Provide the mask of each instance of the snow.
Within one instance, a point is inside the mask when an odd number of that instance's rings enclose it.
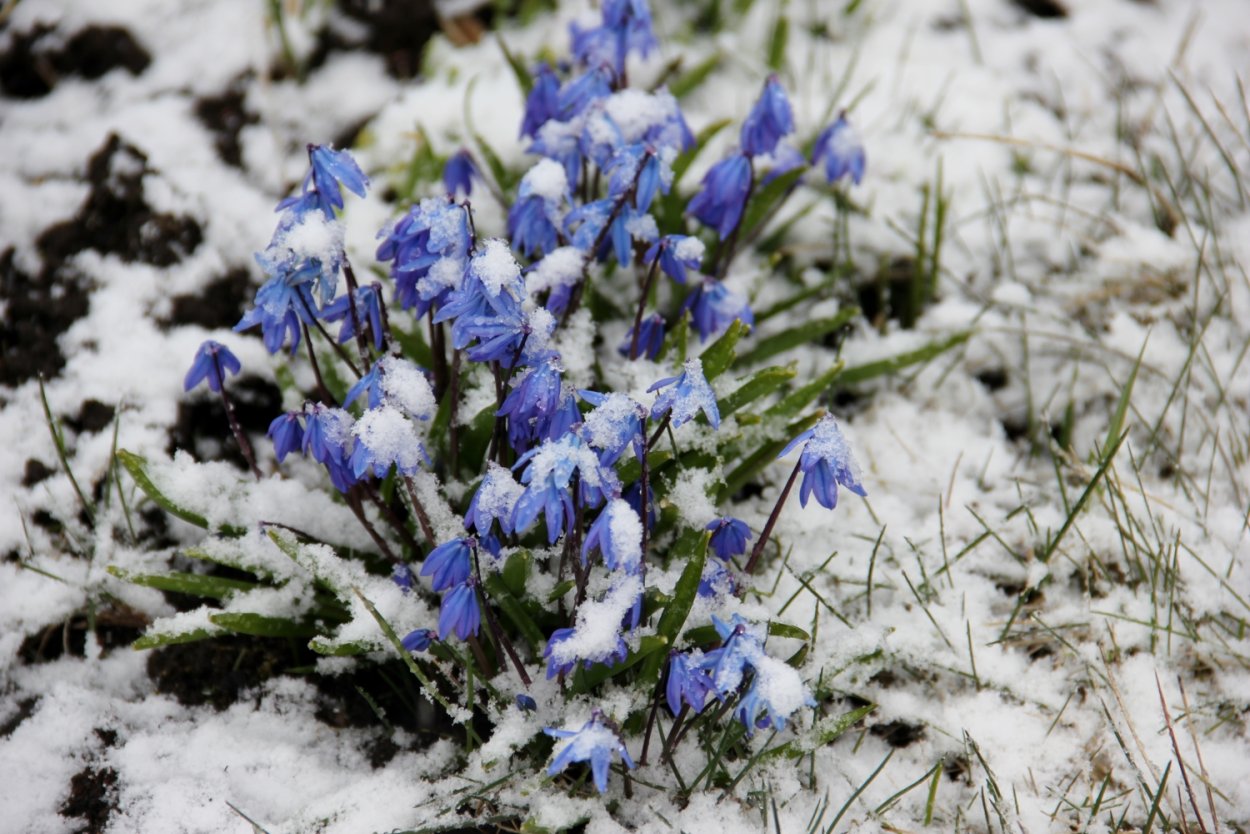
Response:
[[[506,241],[499,239],[491,239],[484,242],[478,253],[473,259],[470,267],[473,273],[483,284],[492,295],[497,296],[505,290],[515,294],[515,286],[520,280],[520,268],[512,254]]]
[[[398,357],[385,357],[380,362],[382,373],[381,387],[387,400],[397,406],[415,419],[426,420],[434,416],[437,409],[433,391],[427,378],[416,365],[409,361]]]
[[[394,463],[401,472],[409,473],[415,471],[424,459],[421,443],[417,435],[415,427],[401,411],[389,405],[383,405],[377,408],[367,410],[352,428],[352,433],[370,452],[374,460],[386,463]]]
[[[643,590],[642,578],[637,575],[617,575],[606,594],[599,600],[587,599],[578,609],[577,618],[572,633],[565,638],[548,644],[549,658],[554,665],[559,666],[587,660],[602,663],[616,654],[622,636],[622,621],[637,601]]]
[[[551,203],[558,203],[565,199],[568,192],[568,178],[562,165],[550,159],[544,158],[533,165],[522,179],[521,187],[526,193],[540,198]]]

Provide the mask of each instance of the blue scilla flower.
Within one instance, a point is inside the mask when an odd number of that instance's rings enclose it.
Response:
[[[698,667],[688,654],[672,650],[669,655],[668,674],[666,685],[666,700],[671,713],[676,717],[680,712],[684,704],[696,713],[700,713],[706,704],[708,697],[712,690],[711,682],[706,672]]]
[[[861,181],[866,170],[866,156],[863,144],[858,132],[847,120],[844,112],[835,122],[824,129],[818,136],[812,151],[812,165],[818,165],[823,163],[825,168],[825,179],[831,184],[849,176],[857,186]]]
[[[608,194],[612,199],[625,199],[633,191],[632,205],[639,212],[645,212],[649,209],[657,191],[668,193],[673,174],[671,170],[653,150],[640,143],[619,148],[606,163],[605,170],[609,175]]]
[[[632,262],[632,248],[635,238],[647,244],[656,239],[658,235],[654,218],[612,198],[607,198],[582,205],[569,212],[565,219],[566,232],[572,230],[571,240],[574,246],[587,254],[601,260],[606,260],[609,253],[614,254],[619,264],[626,265]]]
[[[220,391],[226,375],[237,375],[241,369],[241,364],[235,355],[225,346],[213,340],[206,340],[198,348],[193,362],[184,379],[184,391],[190,391],[204,381],[214,393]]]
[[[641,555],[642,523],[637,513],[628,502],[620,498],[615,498],[608,502],[591,527],[583,544],[581,555],[583,567],[587,564],[591,553],[599,551],[608,570],[622,570],[628,573],[636,573],[641,565]]]
[[[455,585],[444,594],[440,609],[438,628],[439,639],[446,640],[448,636],[454,633],[459,639],[464,640],[479,633],[481,622],[481,612],[477,592],[477,579],[471,576]]]
[[[303,452],[325,466],[335,487],[341,492],[347,492],[357,481],[350,463],[353,419],[348,412],[338,408],[330,408],[317,403],[305,407],[305,430],[303,438]]]
[[[605,718],[600,711],[594,710],[590,720],[578,731],[544,728],[544,732],[556,739],[569,739],[556,755],[547,771],[552,777],[561,773],[571,764],[578,762],[586,762],[590,765],[593,783],[601,794],[606,792],[609,768],[614,754],[618,754],[627,768],[633,770],[635,765],[615,726]]]
[[[728,594],[736,594],[738,589],[737,579],[724,562],[717,560],[712,560],[706,563],[703,575],[701,576],[698,588],[698,596],[706,598],[711,598]]]
[[[736,320],[740,320],[745,324],[754,325],[754,316],[745,298],[730,290],[723,283],[707,276],[697,290],[687,297],[682,308],[690,310],[692,322],[700,337],[701,342],[722,331]]]
[[[517,199],[509,211],[507,223],[509,236],[514,246],[528,258],[537,253],[550,253],[559,247],[559,235],[557,225],[560,221],[562,210],[568,199],[569,179],[564,167],[554,160],[544,158],[534,165],[522,179]]]
[[[512,533],[511,517],[516,501],[525,489],[515,481],[509,470],[490,461],[488,469],[473,497],[464,517],[465,530],[475,530],[481,537],[490,533],[493,523],[498,522],[504,533]]]
[[[367,325],[373,337],[374,346],[379,351],[383,349],[385,334],[382,323],[380,284],[375,283],[368,285],[357,287],[354,294],[343,294],[322,309],[321,319],[331,322],[342,321],[338,336],[338,343],[344,344],[355,337],[357,324],[363,327]],[[354,301],[355,314],[348,305]]]
[[[315,304],[308,284],[292,286],[279,277],[270,279],[257,292],[253,306],[233,328],[235,332],[241,332],[257,325],[261,326],[264,345],[270,354],[276,354],[289,339],[290,352],[293,356],[299,345],[301,337],[301,324],[312,322],[311,312]]]
[[[798,465],[804,474],[800,490],[801,505],[805,507],[809,497],[814,494],[819,504],[832,510],[837,505],[839,484],[861,496],[865,496],[866,492],[860,480],[859,468],[853,458],[851,450],[836,421],[831,415],[825,415],[815,426],[796,437],[784,448],[779,457],[784,457],[800,444],[805,444]]]
[[[795,669],[782,661],[767,655],[763,646],[763,629],[752,626],[736,613],[728,623],[713,615],[713,623],[723,642],[721,647],[705,654],[698,667],[709,672],[712,690],[723,703],[739,690],[747,674],[751,673],[751,681],[734,712],[749,733],[758,728],[771,727],[780,730],[799,708],[816,705],[811,693]]]
[[[556,115],[558,108],[558,98],[560,83],[556,74],[547,63],[543,62],[536,67],[532,75],[533,86],[527,96],[522,124],[519,135],[523,137],[535,137],[542,126]]]
[[[304,438],[304,430],[301,420],[301,412],[288,412],[280,415],[271,422],[266,433],[273,442],[275,453],[279,462],[283,461],[287,454],[300,449]]]
[[[638,324],[637,355],[654,361],[659,355],[663,346],[666,325],[663,316],[656,314],[652,314],[643,318]],[[630,332],[618,347],[618,351],[622,356],[629,357],[634,344],[634,328]]]
[[[613,71],[608,65],[601,65],[590,69],[565,84],[559,91],[557,98],[557,110],[560,120],[568,120],[584,111],[591,103],[607,97],[612,91]]]
[[[688,269],[697,271],[700,267],[706,251],[703,242],[696,237],[677,234],[664,235],[645,252],[644,261],[649,262],[659,261],[659,268],[667,275],[679,284],[686,284]]]
[[[645,57],[658,45],[652,29],[650,13],[644,0],[610,0],[603,5],[603,25],[584,30],[574,23],[571,27],[574,56],[581,65],[609,64],[614,67],[618,77],[624,77],[627,55],[632,52]]]
[[[391,275],[396,284],[396,295],[403,309],[415,309],[416,315],[423,316],[430,308],[440,306],[444,298],[458,286],[468,257],[470,238],[467,209],[446,199],[428,198],[414,206],[391,227],[378,235],[383,239],[375,255],[380,262],[391,262]]]
[[[668,389],[658,396],[651,412],[652,419],[657,419],[667,413],[671,414],[671,422],[675,428],[694,418],[698,412],[702,411],[713,428],[719,428],[720,418],[716,397],[704,376],[701,361],[696,358],[686,359],[681,376],[665,378],[653,384],[647,391],[651,392],[664,388]]]
[[[428,457],[411,420],[397,408],[386,403],[379,407],[368,409],[352,427],[352,433],[356,440],[350,459],[353,474],[358,479],[370,473],[379,478],[385,477],[392,466],[402,475],[413,475],[423,462],[428,464]]]
[[[391,578],[392,582],[406,594],[411,591],[415,582],[415,577],[410,567],[404,563],[400,563],[395,565],[392,571]]]
[[[423,652],[427,650],[436,637],[435,633],[430,629],[422,628],[410,632],[400,641],[405,650],[411,653]]]
[[[577,474],[581,500],[584,506],[595,507],[602,503],[605,492],[611,493],[619,489],[619,483],[612,471],[601,466],[598,458],[576,433],[571,432],[556,440],[545,440],[542,445],[523,454],[514,468],[526,466],[520,481],[527,486],[513,509],[512,524],[514,531],[522,533],[529,529],[541,513],[545,516],[550,544],[554,543],[574,517],[572,486],[573,475]]]
[[[555,413],[546,420],[545,425],[536,425],[539,436],[543,439],[557,439],[570,432],[583,423],[583,416],[577,404],[577,399],[571,391],[565,390]]]
[[[767,80],[760,96],[742,126],[740,143],[744,152],[753,156],[772,154],[781,138],[794,130],[793,118],[790,104],[780,83],[775,75]]]
[[[709,672],[712,691],[723,700],[736,692],[752,663],[764,654],[762,634],[762,629],[755,628],[739,615],[735,614],[727,622],[712,614],[713,624],[722,641],[721,647],[706,653],[699,662],[698,668]]]
[[[766,186],[779,177],[791,172],[803,169],[807,166],[807,161],[801,151],[788,142],[780,142],[770,156],[756,159],[757,164],[763,163],[766,167],[766,172],[762,178],[762,184]],[[790,188],[795,188],[804,177],[800,176]]]
[[[515,701],[519,709],[523,712],[533,712],[537,710],[537,703],[533,697],[524,693],[518,693],[515,697]]]
[[[622,496],[638,514],[642,517],[642,498],[641,479],[628,486]],[[656,525],[658,516],[656,506],[657,501],[654,490],[648,490],[647,501],[646,523],[649,530],[653,530]]]
[[[498,411],[497,416],[507,416],[511,422],[526,425],[536,421],[546,424],[556,412],[560,404],[562,391],[561,375],[563,371],[558,352],[546,351],[526,370],[521,374]]]
[[[429,553],[420,571],[420,576],[431,577],[433,590],[437,592],[445,591],[453,586],[464,582],[470,576],[472,551],[476,545],[475,539],[465,537],[454,539],[436,547]]]
[[[720,559],[728,561],[735,556],[745,554],[747,543],[751,536],[750,529],[746,523],[738,519],[730,517],[725,517],[711,521],[705,529],[713,532],[709,543],[715,553]]]
[[[318,197],[319,207],[327,218],[334,219],[336,209],[340,209],[344,206],[340,186],[364,198],[369,181],[348,151],[337,151],[328,146],[309,144],[310,171],[305,181],[305,192],[310,179]]]
[[[578,641],[579,630],[575,628],[559,628],[554,631],[548,641],[543,655],[547,662],[547,678],[552,679],[560,675],[566,675],[573,671],[579,663],[588,670],[597,663],[608,666],[612,666],[624,661],[628,655],[628,648],[622,636],[616,634],[612,645],[607,651],[596,653],[591,657],[585,657],[570,648]]]
[[[641,455],[642,431],[648,410],[627,395],[619,392],[600,393],[588,390],[578,390],[579,396],[595,408],[584,417],[582,435],[592,448],[599,450],[602,466],[614,465],[630,445],[634,445],[636,454]]]
[[[471,193],[472,187],[472,180],[479,175],[470,153],[465,149],[461,149],[454,154],[446,161],[443,171],[443,181],[448,195],[454,198],[462,195],[467,198]]]
[[[739,224],[752,184],[752,170],[749,156],[741,153],[736,153],[714,164],[703,177],[700,190],[690,202],[687,211],[707,226],[714,228],[722,239],[726,239]]]
[[[284,213],[272,239],[265,249],[255,255],[255,259],[269,278],[279,280],[292,287],[309,286],[316,291],[322,305],[327,304],[336,294],[339,273],[343,263],[343,226],[339,221],[328,219],[318,212],[307,212],[297,217],[292,217],[290,211]]]

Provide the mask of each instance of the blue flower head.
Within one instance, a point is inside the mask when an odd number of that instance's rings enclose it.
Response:
[[[562,391],[561,382],[562,368],[559,355],[553,351],[547,351],[529,368],[522,373],[496,415],[509,417],[509,424],[528,429],[531,422],[544,425],[555,415],[560,404]],[[528,430],[525,435],[530,436]]]
[[[475,636],[480,632],[481,614],[477,591],[477,582],[475,577],[470,576],[462,582],[456,585],[444,594],[440,610],[438,629],[439,638],[445,640],[453,632],[460,640],[465,640],[471,635]]]
[[[724,561],[712,560],[705,564],[705,568],[698,587],[698,596],[706,598],[710,598],[726,594],[736,594],[738,589],[738,580]]]
[[[559,79],[549,65],[543,61],[533,71],[533,85],[526,99],[524,114],[519,136],[535,137],[542,126],[556,115],[558,109]]]
[[[591,527],[583,544],[581,555],[583,567],[588,563],[589,555],[597,550],[601,553],[605,566],[610,570],[622,570],[628,573],[636,573],[641,567],[641,554],[642,525],[638,514],[628,502],[620,498],[614,498],[607,504]]]
[[[437,592],[445,591],[454,586],[462,583],[469,577],[471,570],[471,556],[476,543],[472,538],[457,538],[436,547],[429,553],[420,571],[420,576],[431,577],[433,590]]]
[[[537,710],[537,704],[534,698],[527,694],[523,693],[518,693],[515,698],[516,703],[519,709],[523,712],[533,712]]]
[[[287,454],[300,449],[304,436],[304,429],[300,420],[301,412],[288,412],[280,415],[272,421],[266,433],[273,442],[275,453],[279,462],[283,461]]]
[[[738,519],[729,517],[714,520],[707,525],[705,529],[712,531],[710,545],[715,553],[720,559],[728,561],[735,556],[745,554],[747,543],[751,536],[750,530],[746,523]]]
[[[844,112],[833,124],[825,128],[819,135],[812,151],[812,165],[824,164],[826,181],[832,184],[845,177],[849,177],[857,186],[862,180],[866,167],[866,156],[863,144],[858,132],[847,120]]]
[[[184,379],[184,390],[189,391],[206,380],[210,390],[216,392],[220,391],[226,375],[237,375],[241,369],[241,364],[237,358],[227,347],[213,340],[206,340],[199,347],[193,362]]]
[[[623,200],[633,188],[633,206],[640,212],[645,212],[649,209],[657,191],[668,193],[673,174],[670,166],[656,153],[641,143],[622,147],[614,153],[605,166],[605,170],[609,175],[609,197]]]
[[[571,25],[574,55],[582,65],[609,64],[614,67],[618,76],[623,77],[627,55],[632,51],[644,57],[658,45],[652,29],[651,15],[645,0],[608,0],[603,5],[603,25],[584,30],[575,24]]]
[[[489,467],[472,499],[464,517],[465,530],[475,530],[480,536],[489,535],[493,523],[497,520],[504,533],[512,533],[511,516],[516,501],[525,489],[515,481],[509,470],[489,461]]]
[[[557,93],[557,112],[560,119],[567,120],[579,114],[593,102],[605,98],[612,93],[613,70],[605,64],[587,71],[565,84]]]
[[[571,763],[586,762],[590,765],[594,784],[601,794],[606,792],[608,773],[613,755],[618,753],[627,768],[632,770],[635,766],[614,724],[607,720],[600,711],[594,710],[590,720],[577,731],[548,728],[543,728],[546,733],[554,738],[570,740],[556,755],[548,769],[548,774],[554,776],[563,772]]]
[[[259,324],[262,328],[263,340],[266,348],[270,354],[277,353],[289,339],[290,353],[294,356],[301,339],[301,324],[313,321],[309,311],[316,309],[308,284],[290,285],[280,277],[275,277],[266,282],[256,293],[254,305],[232,329],[236,332],[242,332]]]
[[[413,631],[402,638],[401,643],[406,651],[411,653],[422,652],[428,649],[431,644],[436,638],[435,633],[429,629],[421,628]]]
[[[770,76],[766,83],[763,91],[741,129],[741,145],[744,152],[753,156],[772,154],[781,138],[794,130],[793,118],[790,104],[782,87],[776,76]]]
[[[665,322],[663,317],[657,313],[644,317],[638,326],[637,355],[654,361],[659,355],[662,349],[665,336]],[[630,332],[618,347],[618,351],[622,356],[629,357],[634,344],[634,328]]]
[[[728,623],[713,615],[713,624],[723,641],[721,647],[705,654],[697,667],[709,672],[712,690],[723,703],[742,687],[748,673],[752,676],[735,713],[749,733],[762,726],[783,729],[788,718],[801,707],[816,705],[813,697],[796,670],[784,662],[770,656],[763,649],[763,627],[754,627],[736,613]]]
[[[305,191],[310,179],[317,195],[319,207],[329,220],[334,218],[336,208],[340,210],[344,206],[340,186],[364,198],[369,181],[348,151],[337,151],[327,146],[309,144],[310,171],[305,181]]]
[[[302,444],[304,453],[325,466],[335,487],[341,492],[347,492],[357,481],[350,463],[353,421],[352,415],[342,409],[325,407],[319,403],[306,406],[304,414],[306,423]]]
[[[651,412],[652,419],[657,419],[666,413],[671,413],[671,422],[675,428],[694,418],[702,410],[712,428],[719,429],[720,417],[716,397],[704,375],[701,361],[696,358],[686,359],[681,376],[661,379],[649,388],[649,392],[664,388],[668,389],[658,396]]]
[[[739,224],[752,184],[752,170],[749,156],[742,153],[735,153],[713,165],[703,177],[700,190],[690,202],[686,210],[705,225],[715,229],[722,240],[727,238]]]
[[[866,492],[861,482],[859,469],[853,458],[850,447],[832,415],[825,415],[813,428],[804,432],[790,442],[778,457],[784,457],[801,443],[805,444],[798,464],[804,475],[800,490],[801,505],[805,507],[809,497],[814,494],[818,502],[829,510],[837,505],[839,484],[861,496],[865,496]]]
[[[359,479],[370,473],[376,478],[384,478],[393,465],[401,475],[413,475],[422,463],[428,463],[428,458],[411,420],[397,408],[387,403],[375,408],[368,409],[352,427],[352,433],[356,440],[350,459],[353,475]]]
[[[754,325],[754,317],[746,299],[730,290],[721,282],[709,277],[683,302],[683,308],[691,311],[693,325],[699,334],[701,343],[726,328],[735,320],[739,320],[748,325]]]
[[[407,593],[411,591],[415,581],[414,575],[410,567],[405,563],[397,563],[392,570],[391,581],[405,593]]]
[[[561,220],[561,212],[568,199],[569,180],[564,167],[549,158],[538,161],[522,178],[516,202],[509,211],[507,224],[510,238],[518,250],[529,257],[538,252],[550,253],[559,247],[559,233],[557,225]]]
[[[700,713],[704,707],[708,697],[712,690],[712,684],[707,674],[692,661],[689,655],[674,650],[669,656],[668,676],[666,684],[666,701],[671,712],[675,717],[680,713],[683,704],[688,705],[693,712]]]
[[[342,321],[338,336],[338,342],[343,345],[355,337],[357,325],[368,328],[368,332],[372,335],[375,348],[380,351],[383,349],[385,334],[382,322],[380,284],[376,283],[357,287],[355,294],[343,294],[322,309],[321,319],[331,322]],[[354,312],[348,305],[354,300]]]
[[[685,284],[687,280],[687,270],[699,270],[705,254],[705,247],[702,241],[695,237],[677,234],[670,234],[663,237],[649,248],[644,257],[645,262],[653,262],[659,258],[659,268],[667,275],[679,284]]]
[[[526,489],[516,502],[512,517],[512,527],[518,534],[527,531],[542,513],[546,518],[549,543],[554,543],[575,516],[571,489],[573,476],[577,474],[583,506],[596,507],[603,501],[605,492],[614,494],[619,488],[619,482],[611,469],[602,467],[597,456],[575,433],[570,432],[557,440],[545,440],[541,446],[524,453],[515,466],[527,466],[520,478]]]
[[[596,407],[585,416],[582,434],[591,447],[599,450],[601,463],[605,466],[612,466],[632,443],[635,447],[636,454],[641,454],[643,424],[648,410],[627,395],[617,392],[603,394],[587,390],[578,390],[579,397]]]
[[[468,256],[470,242],[467,209],[446,199],[428,198],[411,208],[406,215],[379,235],[383,240],[376,253],[377,260],[391,263],[391,275],[396,284],[396,295],[403,309],[415,308],[416,316],[423,316],[433,307],[439,307],[450,293],[458,288]]]
[[[473,162],[472,157],[466,149],[461,149],[451,156],[444,165],[443,174],[443,181],[448,195],[454,198],[462,195],[467,198],[471,193],[473,178],[480,176]]]

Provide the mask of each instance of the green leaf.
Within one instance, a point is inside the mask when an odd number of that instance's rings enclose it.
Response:
[[[791,349],[815,343],[826,335],[845,326],[860,313],[857,307],[845,307],[834,316],[804,322],[799,325],[758,341],[753,349],[740,357],[740,361],[743,365],[756,364]]]
[[[771,34],[767,58],[767,64],[774,71],[780,71],[784,65],[789,33],[789,20],[785,14],[779,14]]]
[[[199,641],[222,636],[222,631],[218,629],[196,628],[184,631],[165,632],[144,634],[131,645],[134,650],[144,650]]]
[[[880,376],[893,374],[905,368],[930,361],[945,352],[967,341],[972,336],[972,331],[961,331],[945,339],[933,342],[918,349],[880,360],[846,368],[841,375],[840,384],[848,386]]]
[[[496,406],[492,403],[481,410],[460,434],[461,448],[460,464],[462,469],[476,473],[482,472],[484,459],[488,450],[496,419]]]
[[[739,319],[735,319],[724,334],[720,337],[700,355],[703,366],[703,372],[706,379],[710,381],[728,369],[733,363],[736,356],[734,348],[743,335],[749,331],[749,326]]]
[[[806,642],[812,641],[810,635],[804,630],[796,626],[776,621],[769,621],[767,625],[767,635],[802,640]],[[716,643],[721,639],[714,626],[709,625],[690,629],[685,634],[687,643],[693,646],[704,646]]]
[[[532,555],[527,551],[517,551],[509,556],[500,574],[503,582],[508,591],[518,598],[524,596],[526,589],[526,582],[532,566]]]
[[[392,318],[390,329],[392,336],[400,345],[403,355],[422,367],[428,368],[433,366],[433,353],[426,341],[419,323],[414,327],[413,331],[408,332],[397,326]]]
[[[1128,378],[1122,387],[1116,409],[1109,424],[1107,433],[1101,449],[1107,449],[1112,447],[1122,435],[1123,429],[1136,379],[1143,360],[1147,342],[1143,341],[1141,349]]]
[[[167,512],[187,522],[204,529],[209,529],[209,523],[206,518],[195,511],[178,504],[166,496],[150,478],[148,472],[149,463],[145,458],[123,449],[117,451],[117,457],[140,489],[159,506]],[[222,525],[216,532],[233,537],[245,535],[246,529],[231,525]]]
[[[795,390],[786,396],[776,404],[767,409],[762,416],[766,419],[777,417],[784,419],[792,419],[814,401],[823,393],[831,388],[834,382],[840,375],[844,367],[844,361],[839,360],[834,366],[821,374],[813,381]]]
[[[548,595],[547,600],[548,603],[553,603],[559,600],[570,590],[575,586],[574,580],[564,580],[556,585]]]
[[[108,566],[107,571],[115,577],[134,584],[160,590],[216,599],[222,599],[236,592],[249,590],[257,587],[257,583],[207,575],[181,572],[172,572],[165,574],[156,574],[134,573],[115,566]]]
[[[781,755],[791,759],[797,759],[812,751],[831,743],[849,730],[877,708],[875,704],[870,704],[839,716],[827,718],[818,722],[807,737],[795,739],[768,751],[764,754],[766,758],[775,758]]]
[[[505,194],[509,193],[515,183],[515,178],[502,162],[499,156],[480,134],[474,133],[473,136],[482,157],[494,180]]]
[[[664,608],[656,628],[656,636],[670,646],[675,644],[696,598],[706,559],[706,552],[710,533],[686,528],[679,536],[672,549],[672,558],[679,563],[685,561],[685,566],[675,586],[672,599]],[[640,689],[645,692],[658,678],[663,664],[663,654],[651,654],[640,674]]]
[[[747,208],[741,223],[742,231],[747,234],[748,239],[753,239],[760,230],[759,228],[790,195],[794,187],[805,173],[807,169],[805,165],[777,177],[756,191]]]
[[[501,50],[517,81],[523,95],[527,98],[533,87],[533,79],[524,65],[509,48],[500,34],[496,33],[496,38]]]
[[[590,691],[607,680],[617,677],[670,645],[667,640],[659,636],[643,636],[640,641],[639,648],[635,651],[631,651],[623,662],[610,666],[598,664],[587,670],[580,670],[574,675],[572,688],[575,693],[582,694]]]
[[[773,366],[759,371],[737,389],[719,402],[718,407],[722,419],[743,407],[777,389],[793,378],[797,373],[794,367]]]
[[[311,624],[297,622],[288,618],[267,616],[249,612],[224,612],[210,615],[210,622],[235,633],[265,637],[312,637],[318,632]]]
[[[722,59],[721,53],[717,52],[711,55],[674,80],[669,86],[669,92],[676,98],[680,100],[699,88],[719,65]]]
[[[325,656],[342,657],[357,656],[378,648],[375,643],[357,640],[353,641],[340,642],[322,635],[317,635],[309,641],[309,648],[318,654]]]

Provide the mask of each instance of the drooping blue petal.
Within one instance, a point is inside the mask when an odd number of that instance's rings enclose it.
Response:
[[[184,390],[189,391],[206,381],[211,391],[220,392],[225,375],[237,375],[241,369],[241,364],[235,355],[225,346],[213,340],[206,340],[199,347],[192,364],[184,379]]]

